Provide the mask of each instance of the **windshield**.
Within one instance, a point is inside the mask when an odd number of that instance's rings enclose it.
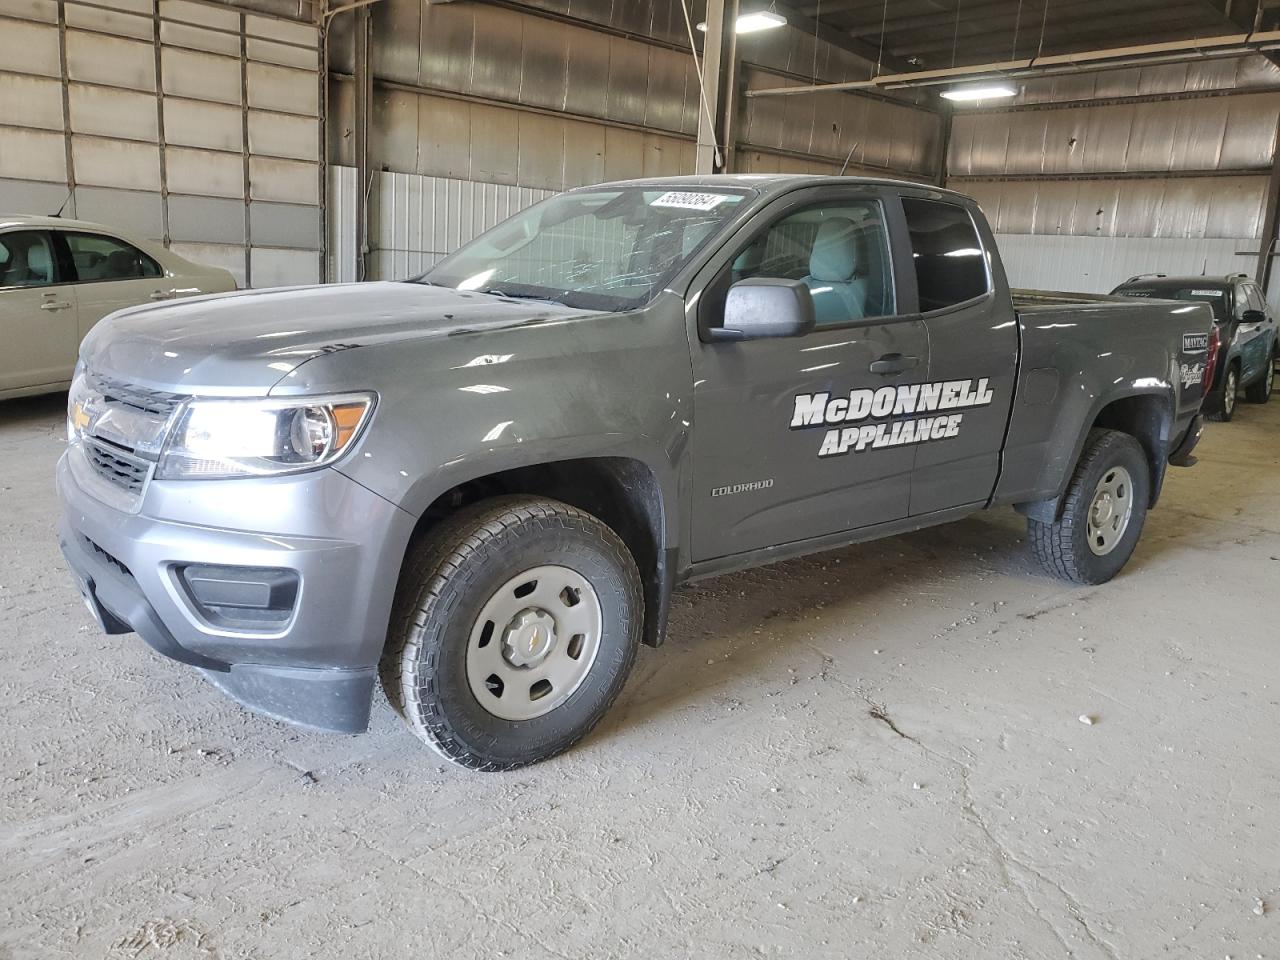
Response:
[[[1113,294],[1122,296],[1184,301],[1203,302],[1211,305],[1215,320],[1220,321],[1228,319],[1230,312],[1229,290],[1202,284],[1142,284],[1133,286],[1122,285],[1114,290]]]
[[[572,307],[605,310],[632,309],[646,304],[688,259],[738,208],[747,195],[744,191],[714,190],[670,190],[636,187],[562,193],[516,215],[448,256],[416,281],[459,289],[516,297],[554,300]]]

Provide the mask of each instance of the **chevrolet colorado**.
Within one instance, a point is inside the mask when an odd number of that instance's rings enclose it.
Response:
[[[1187,464],[1199,435],[1202,386],[1184,373],[1203,358],[1213,320],[1208,305],[1010,291],[989,226],[972,199],[923,185],[855,178],[720,176],[613,183],[568,191],[515,215],[413,280],[239,293],[125,310],[102,321],[85,341],[69,402],[69,445],[57,468],[63,550],[87,603],[106,633],[136,632],[160,653],[195,667],[241,704],[290,722],[345,733],[365,730],[379,668],[388,697],[418,735],[448,759],[479,770],[510,769],[566,750],[596,724],[622,688],[640,643],[661,644],[672,589],[692,579],[921,528],[1008,504],[1025,514],[1034,551],[1050,572],[1080,584],[1108,581],[1129,559],[1170,464]]]

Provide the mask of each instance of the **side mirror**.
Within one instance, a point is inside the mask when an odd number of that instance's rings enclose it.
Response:
[[[740,341],[763,338],[796,337],[808,333],[815,326],[815,310],[810,290],[802,281],[763,277],[743,280],[731,285],[726,298],[723,327],[711,327],[709,334],[712,341]]]
[[[1266,322],[1266,315],[1263,311],[1255,310],[1244,310],[1241,316],[1241,322],[1248,324],[1262,324]]]

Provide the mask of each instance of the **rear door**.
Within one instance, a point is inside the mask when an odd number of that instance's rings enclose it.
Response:
[[[0,392],[63,382],[71,379],[79,343],[75,289],[64,282],[52,238],[47,231],[14,230],[0,234]]]
[[[913,516],[953,507],[984,502],[989,498],[997,482],[1017,371],[1018,338],[1016,317],[985,220],[973,215],[970,208],[945,194],[903,191],[902,206],[911,245],[918,301],[929,336],[931,358],[925,379],[942,393],[940,409],[950,418],[947,437],[919,446],[912,483],[910,512]]]
[[[66,253],[75,270],[80,308],[80,339],[84,337],[99,320],[118,309],[172,298],[175,294],[174,282],[154,259],[131,244],[109,235],[84,232],[59,231],[56,236],[65,246]]]
[[[691,537],[693,559],[706,560],[841,532],[905,517],[909,509],[910,477],[917,448],[888,432],[897,386],[918,380],[929,365],[926,329],[896,279],[910,268],[893,195],[882,187],[834,185],[799,190],[778,199],[755,216],[703,269],[693,286],[690,334],[694,381]],[[803,281],[812,293],[819,325],[807,335],[792,338],[708,343],[706,329],[722,325],[725,296],[731,283],[752,277],[777,277]]]

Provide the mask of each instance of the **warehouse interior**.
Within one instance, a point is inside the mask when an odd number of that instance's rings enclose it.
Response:
[[[0,691],[0,958],[99,957],[795,957],[1095,958],[1280,956],[1280,763],[1272,746],[1280,678],[1280,404],[1241,401],[1233,419],[1207,424],[1191,470],[1172,469],[1131,563],[1114,583],[1079,588],[1046,578],[1028,553],[1025,520],[1009,509],[679,586],[662,648],[643,648],[616,706],[580,746],[535,767],[481,777],[426,752],[378,693],[368,735],[337,738],[249,713],[130,635],[104,636],[64,570],[53,476],[67,443],[67,388],[6,400],[0,377]],[[88,220],[228,275],[242,291],[413,278],[510,216],[566,190],[608,181],[714,174],[867,177],[947,189],[973,197],[987,217],[1011,287],[1101,295],[1140,275],[1244,279],[1257,285],[1272,330],[1280,313],[1280,4],[1266,0],[315,0],[0,0],[0,244],[10,214]]]

